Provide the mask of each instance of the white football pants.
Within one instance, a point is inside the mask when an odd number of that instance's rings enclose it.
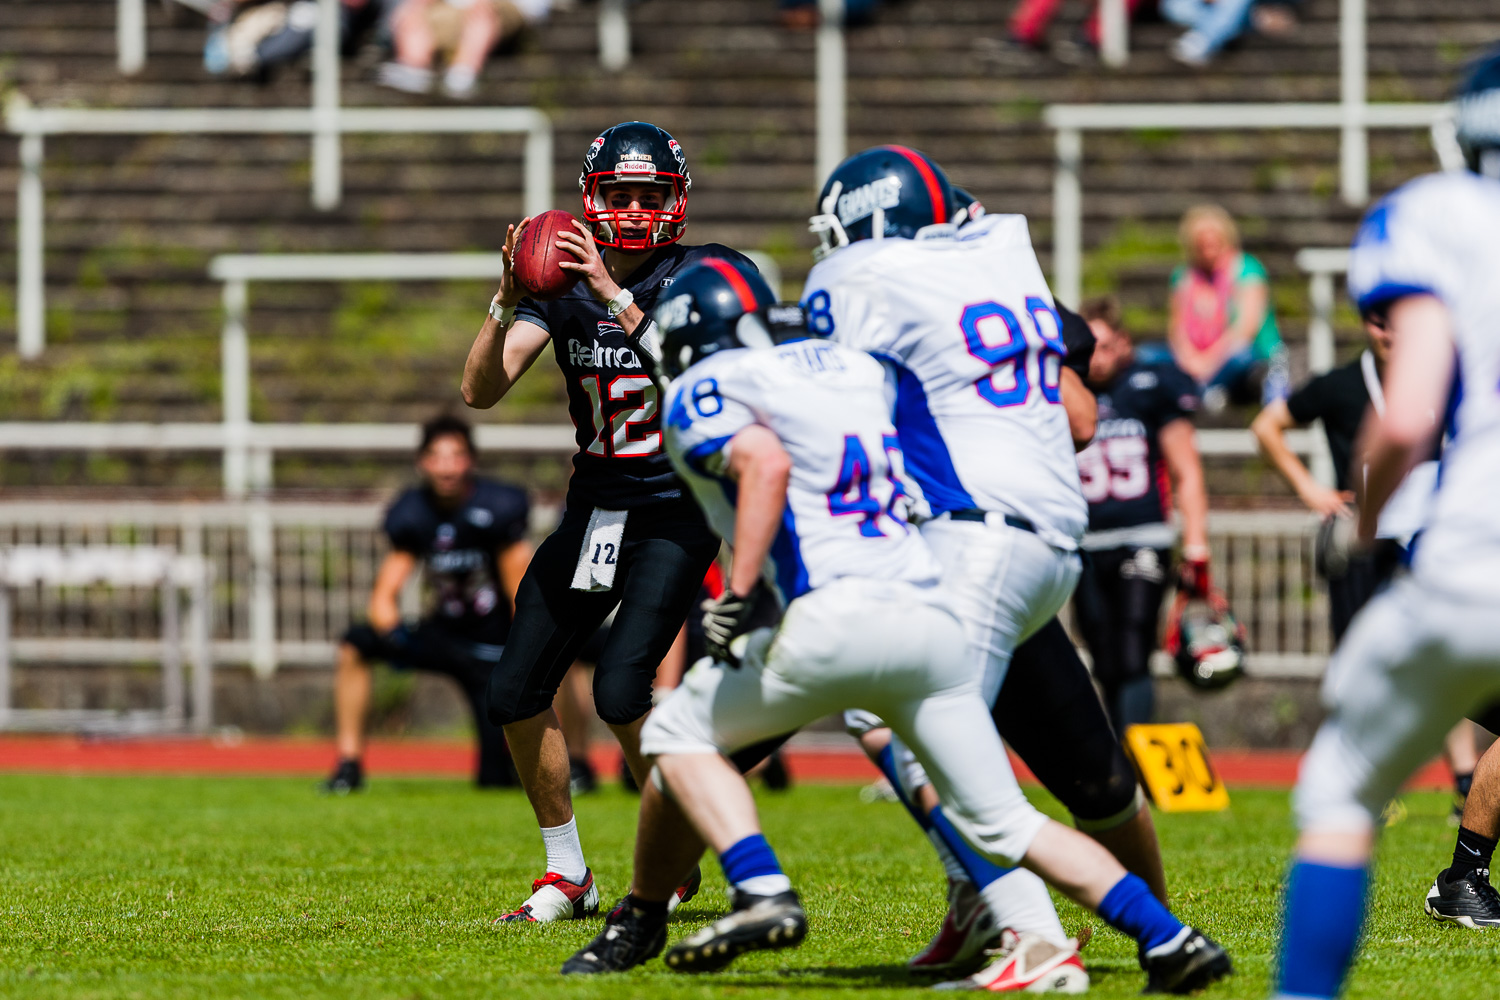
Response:
[[[1443,737],[1459,719],[1500,700],[1500,617],[1493,602],[1468,601],[1434,593],[1407,576],[1373,599],[1358,613],[1328,669],[1322,695],[1329,714],[1302,763],[1293,802],[1301,829],[1323,832],[1365,832],[1375,827],[1379,815],[1409,776],[1441,747]]]
[[[914,753],[928,773],[954,827],[982,854],[998,865],[1016,866],[1047,819],[1025,799],[1011,774],[1005,752],[983,700],[961,626],[941,588],[920,588],[907,583],[845,578],[792,600],[779,630],[754,633],[740,669],[701,660],[685,676],[681,685],[648,717],[640,737],[643,755],[729,753],[849,708],[861,708],[879,715]]]

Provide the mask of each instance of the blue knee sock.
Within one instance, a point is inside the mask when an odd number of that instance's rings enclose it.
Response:
[[[1135,874],[1126,874],[1108,892],[1098,907],[1098,915],[1113,927],[1138,941],[1146,951],[1171,942],[1185,927],[1154,897],[1146,883]]]
[[[790,889],[790,883],[782,871],[774,853],[762,834],[757,833],[746,837],[734,844],[718,857],[727,882],[734,887],[756,895],[770,895]]]
[[[1331,867],[1299,860],[1290,871],[1284,905],[1284,925],[1280,953],[1278,992],[1288,996],[1331,998],[1337,996],[1356,952],[1364,918],[1368,879],[1366,868]]]
[[[927,816],[910,801],[900,779],[895,762],[894,752],[895,744],[893,739],[880,752],[876,761],[878,767],[893,789],[898,798],[911,816],[926,833],[933,826]]]
[[[951,824],[940,805],[934,809],[929,817],[933,828],[956,858],[977,888],[983,889],[1015,869],[998,866],[976,852]]]
[[[920,809],[908,799],[896,767],[894,752],[895,742],[891,741],[878,755],[877,764],[905,807],[924,832],[936,831],[943,843],[955,857],[969,878],[980,890],[1014,870],[995,865],[974,851],[947,819],[940,805],[929,815],[924,815]]]

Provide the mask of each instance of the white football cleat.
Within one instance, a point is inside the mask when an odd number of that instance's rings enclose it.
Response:
[[[924,950],[907,961],[908,969],[917,973],[966,973],[982,964],[986,949],[994,946],[1000,939],[1000,931],[973,883],[967,880],[949,880],[949,908],[938,931]]]
[[[978,990],[994,992],[1015,992],[1081,994],[1089,989],[1089,976],[1075,950],[1058,946],[1035,934],[1018,934],[1006,928],[1002,933],[1000,949],[991,964],[965,979],[939,984],[937,990]]]
[[[581,883],[570,882],[557,873],[549,872],[533,883],[533,894],[516,910],[496,918],[494,922],[551,922],[560,920],[579,919],[596,914],[599,907],[599,894],[591,870],[587,870]]]

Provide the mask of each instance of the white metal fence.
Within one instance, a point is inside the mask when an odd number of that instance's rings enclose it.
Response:
[[[549,116],[535,108],[347,108],[331,107],[264,109],[123,109],[35,108],[19,94],[13,94],[6,108],[6,129],[21,137],[17,219],[17,338],[21,357],[38,357],[45,345],[44,196],[42,178],[45,135],[194,134],[307,134],[313,136],[313,201],[319,208],[334,208],[341,198],[341,152],[338,140],[343,133],[517,133],[526,135],[522,165],[524,213],[533,216],[553,207],[553,131]]]
[[[280,664],[331,666],[336,641],[350,621],[361,619],[386,542],[379,529],[383,506],[369,503],[60,503],[0,502],[0,549],[16,545],[157,545],[206,560],[212,568],[212,655],[215,662],[249,664],[266,676]],[[1316,520],[1307,514],[1214,512],[1209,521],[1216,577],[1249,630],[1253,671],[1262,676],[1311,676],[1321,671],[1329,649],[1326,595],[1311,566]],[[159,601],[152,588],[30,588],[14,593],[12,629],[21,658],[87,662],[151,660],[160,655]],[[419,594],[414,586],[405,593],[406,611],[415,613]],[[47,636],[45,647],[26,643]]]

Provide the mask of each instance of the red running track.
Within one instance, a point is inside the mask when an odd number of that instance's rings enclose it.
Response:
[[[0,736],[0,772],[72,774],[241,775],[323,775],[332,769],[335,757],[331,740],[310,738],[250,737],[241,739],[157,738],[102,739],[71,736]],[[376,741],[369,745],[365,763],[370,774],[448,777],[468,777],[474,768],[473,744],[454,741]],[[1300,753],[1285,751],[1214,750],[1213,765],[1228,786],[1289,788],[1295,781]],[[800,748],[793,744],[786,752],[787,767],[796,780],[814,783],[862,783],[875,780],[877,772],[850,740],[847,750],[823,746]],[[1421,770],[1407,787],[1440,791],[1452,785],[1444,764],[1437,759]],[[597,746],[590,755],[602,774],[612,774],[619,768],[618,750]],[[1034,783],[1034,777],[1018,760],[1011,759],[1022,782]]]

